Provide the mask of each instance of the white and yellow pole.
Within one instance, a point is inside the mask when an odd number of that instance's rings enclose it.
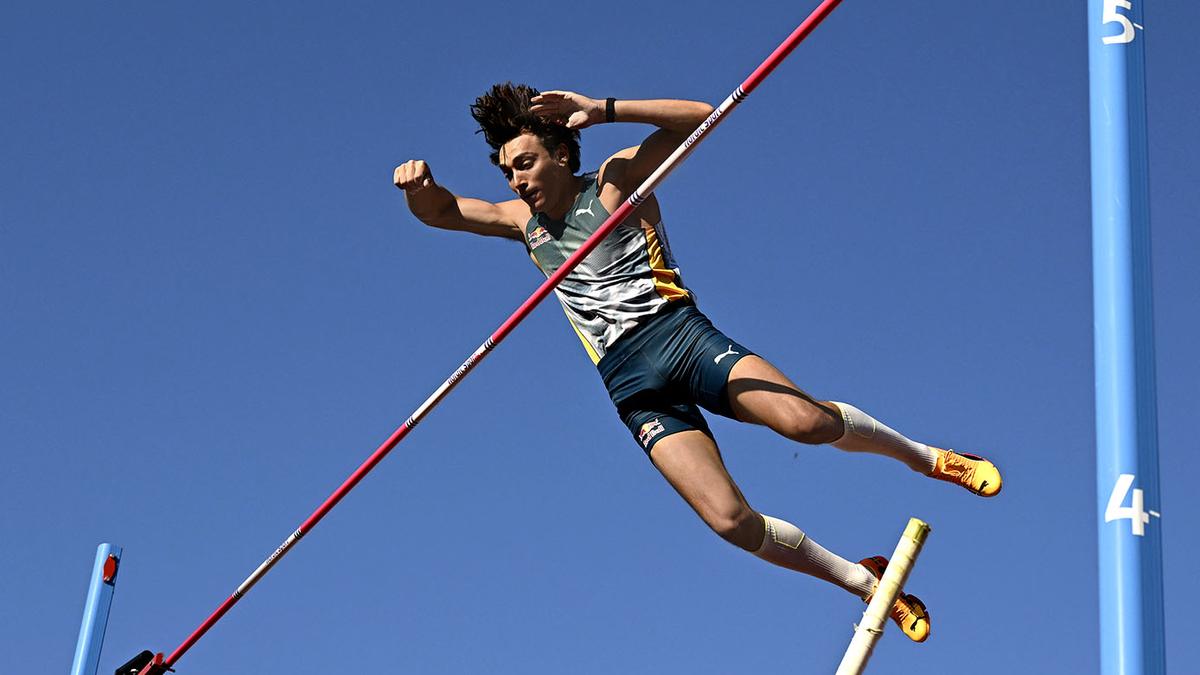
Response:
[[[882,634],[891,609],[902,590],[930,531],[929,525],[916,517],[910,519],[866,610],[860,624],[855,627],[855,634],[837,670],[837,675],[857,675],[863,672],[872,653],[875,644]]]

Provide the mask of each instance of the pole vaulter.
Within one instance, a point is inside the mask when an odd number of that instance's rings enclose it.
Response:
[[[841,0],[824,0],[675,150],[604,222],[584,244],[552,275],[435,390],[400,427],[395,430],[278,548],[248,576],[224,602],[169,655],[144,651],[117,671],[119,675],[158,675],[171,669],[194,644],[202,637],[331,510],[487,355],[527,317],[599,243],[641,205],[659,185],[731,111],[747,97],[837,6]]]

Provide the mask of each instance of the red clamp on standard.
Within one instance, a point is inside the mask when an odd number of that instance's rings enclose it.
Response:
[[[119,558],[113,554],[109,554],[103,565],[103,582],[110,585],[114,584],[119,565]]]
[[[174,670],[168,667],[164,661],[164,656],[161,652],[156,654],[148,650],[145,650],[115,670],[115,675],[161,675],[169,671],[174,673]]]

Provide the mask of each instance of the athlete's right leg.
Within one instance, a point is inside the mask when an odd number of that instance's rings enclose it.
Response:
[[[694,428],[681,430],[674,419],[660,417],[647,425],[658,434],[647,433],[650,458],[667,479],[710,527],[724,539],[774,564],[810,575],[837,585],[865,600],[873,593],[885,562],[883,558],[869,558],[856,565],[826,550],[789,522],[756,512],[750,507],[725,468],[718,448],[710,436]],[[904,593],[897,600],[890,614],[909,639],[922,643],[928,636],[930,631],[930,617],[923,604],[913,596]]]
[[[865,566],[848,561],[824,549],[791,523],[758,513],[750,507],[724,466],[719,450],[712,438],[698,430],[687,430],[661,437],[652,447],[650,457],[665,478],[711,528],[725,540],[771,563],[810,575],[837,585],[861,598],[868,596],[876,585],[876,578]]]

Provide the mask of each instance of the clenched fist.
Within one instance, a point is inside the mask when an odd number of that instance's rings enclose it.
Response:
[[[432,174],[426,162],[422,160],[409,160],[394,169],[394,185],[410,194],[415,193],[425,188],[435,185]]]

